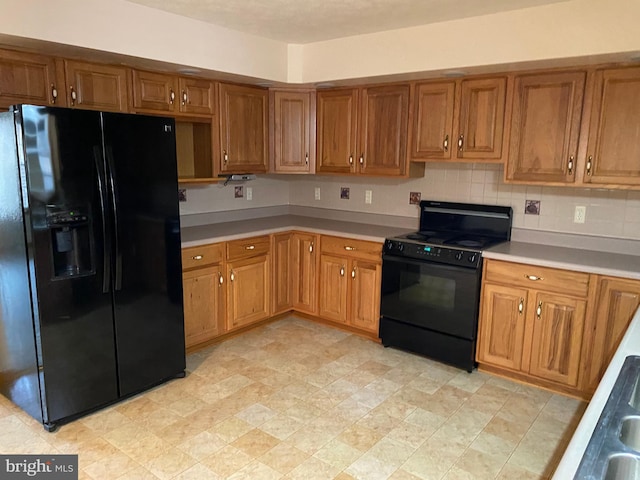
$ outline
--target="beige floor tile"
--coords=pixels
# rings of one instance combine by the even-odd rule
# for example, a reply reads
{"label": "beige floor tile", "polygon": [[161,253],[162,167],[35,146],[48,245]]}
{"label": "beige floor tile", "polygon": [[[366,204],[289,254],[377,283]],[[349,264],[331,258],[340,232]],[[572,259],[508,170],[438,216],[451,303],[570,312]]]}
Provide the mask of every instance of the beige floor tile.
{"label": "beige floor tile", "polygon": [[420,477],[417,476],[412,474],[401,468],[401,469],[396,470],[389,478],[389,480],[420,480]]}
{"label": "beige floor tile", "polygon": [[355,448],[337,439],[333,439],[312,455],[315,457],[341,470],[352,464],[355,461],[363,454],[362,451]]}
{"label": "beige floor tile", "polygon": [[140,466],[131,470],[123,475],[117,477],[117,480],[156,480],[160,479],[145,467]]}
{"label": "beige floor tile", "polygon": [[144,466],[160,479],[164,480],[171,479],[188,469],[197,463],[195,459],[187,454],[177,449],[171,449],[163,453],[151,460],[142,463]]}
{"label": "beige floor tile", "polygon": [[284,440],[300,429],[304,424],[300,421],[282,414],[277,414],[259,426],[259,429],[280,440]]}
{"label": "beige floor tile", "polygon": [[254,459],[242,451],[230,445],[228,445],[200,462],[222,478],[225,478],[235,473],[243,467],[249,464]]}
{"label": "beige floor tile", "polygon": [[208,468],[202,464],[198,463],[183,472],[174,478],[177,480],[223,480],[224,477],[218,475]]}
{"label": "beige floor tile", "polygon": [[255,458],[259,457],[280,443],[280,440],[258,429],[253,429],[232,442],[231,445],[238,449]]}
{"label": "beige floor tile", "polygon": [[320,427],[317,427],[306,425],[294,433],[286,439],[286,442],[305,452],[311,456],[336,436],[335,435],[326,431]]}
{"label": "beige floor tile", "polygon": [[497,480],[544,480],[548,477],[534,473],[507,463],[502,469],[496,479]]}
{"label": "beige floor tile", "polygon": [[415,449],[408,446],[404,443],[391,438],[385,437],[373,446],[366,454],[373,456],[383,463],[393,466],[397,469],[412,455]]}
{"label": "beige floor tile", "polygon": [[177,448],[191,456],[197,460],[201,460],[205,458],[227,446],[227,443],[220,437],[207,431],[204,431],[185,441],[176,446]]}
{"label": "beige floor tile", "polygon": [[228,477],[228,480],[245,480],[249,479],[262,480],[277,480],[282,478],[282,474],[257,460],[254,461],[245,466],[232,475]]}
{"label": "beige floor tile", "polygon": [[386,463],[375,456],[370,452],[367,452],[347,468],[345,472],[359,480],[387,480],[390,476],[397,468],[395,465]]}
{"label": "beige floor tile", "polygon": [[103,410],[93,414],[80,420],[80,422],[95,432],[96,434],[101,435],[108,433],[117,428],[122,427],[131,423],[131,417],[126,416],[116,409],[110,407],[109,409]]}
{"label": "beige floor tile", "polygon": [[411,424],[406,422],[402,422],[394,429],[385,436],[385,438],[393,439],[405,444],[410,448],[415,449],[419,447],[429,438],[434,434],[438,427],[427,427],[429,426]]}
{"label": "beige floor tile", "polygon": [[285,478],[293,480],[326,480],[335,478],[340,472],[337,468],[314,457],[309,457],[309,458],[289,473]]}
{"label": "beige floor tile", "polygon": [[379,434],[375,431],[369,428],[357,425],[352,425],[339,435],[337,438],[344,443],[360,451],[365,452],[378,442],[383,436]]}
{"label": "beige floor tile", "polygon": [[489,454],[469,448],[459,458],[454,467],[458,470],[464,471],[475,476],[475,480],[494,480],[506,462],[508,456],[502,455],[493,455]]}
{"label": "beige floor tile", "polygon": [[236,417],[231,417],[210,428],[208,431],[216,434],[229,444],[241,436],[255,428],[252,425]]}
{"label": "beige floor tile", "polygon": [[116,452],[93,463],[85,467],[81,467],[84,471],[86,473],[96,480],[100,480],[114,477],[114,473],[119,475],[123,475],[131,471],[140,467],[140,465],[127,455],[119,451]]}
{"label": "beige floor tile", "polygon": [[520,422],[514,422],[506,420],[498,416],[494,416],[487,424],[483,430],[483,431],[504,439],[508,442],[517,444],[522,438],[531,426],[533,419],[527,419]]}
{"label": "beige floor tile", "polygon": [[308,459],[309,455],[294,447],[286,443],[280,443],[273,448],[262,455],[259,459],[261,462],[282,474],[287,474]]}
{"label": "beige floor tile", "polygon": [[469,447],[489,455],[499,456],[503,456],[506,460],[517,447],[518,441],[511,440],[495,435],[489,433],[484,430],[482,430]]}
{"label": "beige floor tile", "polygon": [[259,403],[256,403],[242,410],[235,415],[238,418],[256,427],[260,426],[278,413],[265,406]]}
{"label": "beige floor tile", "polygon": [[529,471],[539,475],[549,475],[555,468],[554,454],[558,448],[564,446],[563,440],[545,434],[529,431],[527,433],[509,459],[507,463]]}

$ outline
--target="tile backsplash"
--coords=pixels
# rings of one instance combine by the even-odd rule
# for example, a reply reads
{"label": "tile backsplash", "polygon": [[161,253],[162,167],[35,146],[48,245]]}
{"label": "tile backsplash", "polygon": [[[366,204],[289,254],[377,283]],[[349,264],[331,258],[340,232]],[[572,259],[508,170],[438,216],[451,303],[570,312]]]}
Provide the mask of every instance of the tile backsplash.
{"label": "tile backsplash", "polygon": [[[418,218],[419,207],[409,203],[411,192],[420,193],[422,199],[508,205],[514,209],[514,227],[536,230],[634,239],[640,241],[640,191],[634,191],[515,185],[507,185],[502,182],[502,169],[501,165],[481,164],[451,164],[427,164],[423,178],[405,179],[362,177],[298,176],[262,176],[250,183],[253,189],[253,200],[249,202],[242,198],[234,198],[233,186],[214,185],[205,187],[188,188],[188,201],[180,203],[181,214],[199,213],[282,205],[291,205],[411,217]],[[586,206],[585,223],[573,223],[575,206]],[[539,215],[525,214],[526,200],[539,201]],[[372,203],[365,203],[365,190],[372,190]],[[341,198],[341,188],[350,188],[349,199]],[[315,199],[316,188],[320,188],[320,200]]]}

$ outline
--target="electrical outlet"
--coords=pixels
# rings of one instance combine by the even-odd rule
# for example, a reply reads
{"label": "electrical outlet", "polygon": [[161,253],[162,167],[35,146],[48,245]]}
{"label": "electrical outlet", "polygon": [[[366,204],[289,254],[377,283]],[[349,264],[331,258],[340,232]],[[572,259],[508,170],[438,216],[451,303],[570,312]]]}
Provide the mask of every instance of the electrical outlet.
{"label": "electrical outlet", "polygon": [[365,203],[367,204],[371,204],[372,202],[372,190],[365,190]]}
{"label": "electrical outlet", "polygon": [[320,187],[315,187],[315,200],[320,200],[321,198]]}
{"label": "electrical outlet", "polygon": [[246,200],[248,201],[252,200],[252,187],[246,187]]}
{"label": "electrical outlet", "polygon": [[586,206],[577,206],[575,207],[574,216],[574,223],[585,223],[586,215]]}

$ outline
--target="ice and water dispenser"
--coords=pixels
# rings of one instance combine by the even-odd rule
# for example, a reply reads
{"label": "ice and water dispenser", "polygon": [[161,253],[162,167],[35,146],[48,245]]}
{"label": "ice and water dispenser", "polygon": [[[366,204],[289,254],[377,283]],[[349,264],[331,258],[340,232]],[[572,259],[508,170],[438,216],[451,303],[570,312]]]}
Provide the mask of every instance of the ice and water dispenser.
{"label": "ice and water dispenser", "polygon": [[51,236],[51,241],[54,279],[58,279],[95,274],[95,270],[93,254],[93,243],[90,213],[88,209],[78,208],[72,208],[47,206],[47,226]]}

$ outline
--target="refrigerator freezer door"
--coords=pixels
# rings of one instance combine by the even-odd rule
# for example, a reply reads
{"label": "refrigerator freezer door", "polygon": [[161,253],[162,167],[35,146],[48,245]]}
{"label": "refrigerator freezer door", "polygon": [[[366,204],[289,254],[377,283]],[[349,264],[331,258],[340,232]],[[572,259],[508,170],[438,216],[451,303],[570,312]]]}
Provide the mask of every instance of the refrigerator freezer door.
{"label": "refrigerator freezer door", "polygon": [[120,393],[125,396],[185,372],[184,326],[182,300],[181,264],[177,172],[174,120],[158,117],[103,113],[105,146],[108,169],[107,177],[112,196],[114,217],[114,264],[113,269],[116,340]]}
{"label": "refrigerator freezer door", "polygon": [[60,419],[86,411],[118,399],[112,303],[108,280],[109,251],[106,197],[100,116],[98,112],[42,107],[22,106],[21,123],[24,160],[26,168],[28,190],[27,239],[31,238],[29,256],[32,267],[32,285],[36,338],[38,344],[45,415],[44,423],[54,423]]}

